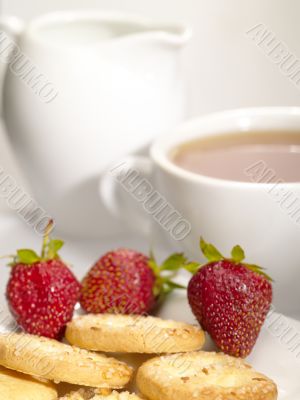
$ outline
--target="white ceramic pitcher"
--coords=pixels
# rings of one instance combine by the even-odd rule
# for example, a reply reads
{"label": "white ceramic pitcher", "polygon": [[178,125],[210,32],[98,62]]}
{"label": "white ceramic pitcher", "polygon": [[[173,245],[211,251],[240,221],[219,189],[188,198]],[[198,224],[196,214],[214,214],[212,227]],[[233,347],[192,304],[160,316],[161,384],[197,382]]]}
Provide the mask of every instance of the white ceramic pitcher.
{"label": "white ceramic pitcher", "polygon": [[107,165],[125,155],[138,151],[143,148],[157,135],[180,122],[185,117],[185,99],[180,64],[180,50],[190,37],[190,30],[183,26],[155,24],[141,18],[122,14],[83,11],[54,13],[39,17],[26,25],[13,18],[1,18],[0,23],[0,74],[4,75],[4,64],[6,69],[3,87],[3,115],[10,138],[21,166],[32,187],[36,199],[56,220],[59,227],[76,234],[113,234],[121,225],[108,216],[97,195],[97,181]]}

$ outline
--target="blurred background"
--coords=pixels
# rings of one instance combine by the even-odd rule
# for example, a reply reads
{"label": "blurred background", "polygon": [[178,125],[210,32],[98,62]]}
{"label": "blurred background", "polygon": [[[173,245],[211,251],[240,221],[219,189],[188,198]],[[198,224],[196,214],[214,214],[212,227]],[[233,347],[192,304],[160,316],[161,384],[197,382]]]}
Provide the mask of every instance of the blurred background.
{"label": "blurred background", "polygon": [[[281,105],[300,105],[300,90],[282,74],[274,63],[244,34],[255,25],[262,23],[276,34],[277,38],[287,44],[288,48],[300,58],[299,25],[300,0],[255,0],[251,1],[221,0],[206,1],[202,0],[49,0],[38,1],[33,0],[1,0],[1,14],[15,15],[27,20],[46,12],[69,9],[83,9],[120,10],[128,11],[163,21],[184,21],[192,27],[195,36],[185,49],[183,54],[184,72],[188,90],[188,117],[218,110],[246,106]],[[0,164],[15,176],[22,179],[15,165],[2,126],[0,138]],[[4,208],[4,201],[0,206]]]}

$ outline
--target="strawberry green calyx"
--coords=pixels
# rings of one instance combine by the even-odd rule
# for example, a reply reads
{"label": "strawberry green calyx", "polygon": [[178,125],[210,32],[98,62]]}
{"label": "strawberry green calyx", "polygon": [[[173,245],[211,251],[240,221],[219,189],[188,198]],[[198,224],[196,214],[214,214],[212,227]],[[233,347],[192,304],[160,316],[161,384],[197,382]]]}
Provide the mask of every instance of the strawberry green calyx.
{"label": "strawberry green calyx", "polygon": [[[231,257],[229,258],[223,256],[215,246],[206,242],[201,236],[200,241],[200,247],[203,254],[209,262],[217,262],[222,260],[226,260],[236,264],[241,264],[250,270],[256,273],[265,277],[269,281],[273,281],[269,275],[264,272],[264,268],[254,264],[244,263],[245,257],[245,253],[243,249],[238,245],[234,246],[231,252]],[[199,270],[199,264],[198,266],[198,270],[189,270],[194,274]],[[205,265],[205,264],[200,266],[200,268]]]}
{"label": "strawberry green calyx", "polygon": [[183,253],[175,253],[170,256],[160,265],[157,262],[152,252],[149,261],[149,265],[153,272],[155,276],[156,280],[155,285],[153,291],[154,295],[158,300],[160,302],[175,289],[186,289],[186,287],[175,282],[173,280],[176,274],[180,269],[184,269],[188,270],[191,266],[192,263],[188,262],[188,260]]}
{"label": "strawberry green calyx", "polygon": [[53,230],[54,224],[53,220],[50,220],[46,228],[44,233],[42,247],[40,257],[34,250],[28,249],[21,249],[17,250],[17,254],[13,256],[13,261],[8,265],[13,266],[19,264],[31,265],[37,262],[41,262],[60,258],[58,252],[63,247],[64,243],[61,239],[50,239],[50,232]]}
{"label": "strawberry green calyx", "polygon": [[200,241],[200,247],[203,254],[207,259],[210,262],[224,260],[225,258],[217,249],[214,245],[207,243],[201,236]]}

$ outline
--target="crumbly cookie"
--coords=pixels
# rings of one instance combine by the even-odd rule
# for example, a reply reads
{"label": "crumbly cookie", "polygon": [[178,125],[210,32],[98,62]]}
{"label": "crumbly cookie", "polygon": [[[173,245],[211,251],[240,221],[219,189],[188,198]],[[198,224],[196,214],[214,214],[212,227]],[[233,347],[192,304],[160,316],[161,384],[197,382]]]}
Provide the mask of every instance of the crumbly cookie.
{"label": "crumbly cookie", "polygon": [[124,387],[130,380],[132,373],[132,368],[121,362],[115,359],[64,344],[57,341],[32,335],[25,334],[9,333],[11,334],[0,335],[0,364],[8,368],[27,374],[59,382],[66,382],[78,385],[105,388],[111,388],[118,389]]}
{"label": "crumbly cookie", "polygon": [[84,389],[82,388],[76,391],[73,391],[60,398],[60,400],[89,400],[94,399],[96,395],[109,396],[112,392],[112,390],[108,389],[98,389],[88,388]]}
{"label": "crumbly cookie", "polygon": [[141,398],[134,394],[130,394],[129,392],[120,392],[114,391],[109,394],[103,392],[102,394],[98,392],[98,394],[95,394],[91,397],[89,392],[85,392],[87,391],[81,389],[80,391],[74,392],[71,393],[60,399],[63,400],[141,400]]}
{"label": "crumbly cookie", "polygon": [[144,363],[137,372],[137,385],[142,394],[150,400],[185,400],[189,399],[214,400],[277,400],[277,389],[275,383],[265,376],[257,372],[242,360],[227,356],[221,353],[199,352],[180,354],[155,358]]}
{"label": "crumbly cookie", "polygon": [[73,345],[90,350],[107,352],[156,354],[165,353],[173,353],[193,351],[201,349],[205,341],[205,334],[200,328],[182,322],[178,322],[152,317],[128,315],[100,314],[95,315],[90,314],[76,318],[68,324],[66,332],[66,339]]}
{"label": "crumbly cookie", "polygon": [[57,400],[57,392],[55,388],[52,384],[43,382],[26,375],[0,367],[0,400]]}

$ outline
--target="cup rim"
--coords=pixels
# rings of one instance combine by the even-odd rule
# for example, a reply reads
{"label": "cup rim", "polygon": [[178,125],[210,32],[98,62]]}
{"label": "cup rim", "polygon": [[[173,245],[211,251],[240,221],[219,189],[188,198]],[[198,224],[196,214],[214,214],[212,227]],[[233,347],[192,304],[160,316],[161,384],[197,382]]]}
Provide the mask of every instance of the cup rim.
{"label": "cup rim", "polygon": [[300,132],[300,107],[295,106],[285,106],[283,107],[259,107],[230,109],[223,111],[211,113],[189,120],[178,126],[172,131],[170,131],[156,139],[150,149],[150,154],[153,161],[166,172],[177,177],[191,182],[204,184],[212,186],[216,186],[248,189],[249,190],[257,189],[270,190],[271,187],[278,186],[290,188],[291,187],[300,186],[300,182],[284,182],[278,177],[277,181],[260,183],[260,182],[237,181],[212,177],[189,171],[175,164],[171,159],[169,155],[170,151],[180,145],[201,137],[214,136],[219,136],[226,133],[239,134],[254,129],[271,133],[283,131]]}

